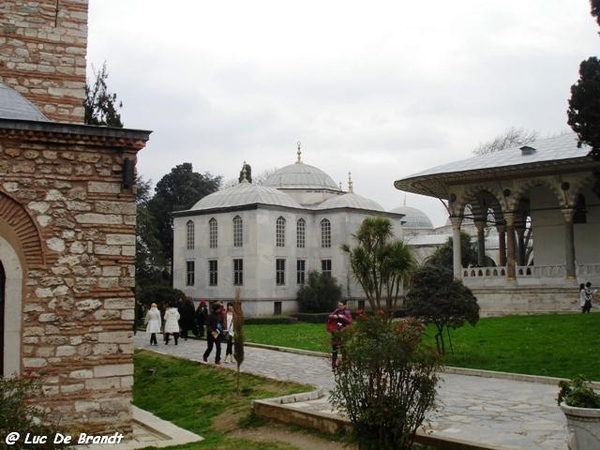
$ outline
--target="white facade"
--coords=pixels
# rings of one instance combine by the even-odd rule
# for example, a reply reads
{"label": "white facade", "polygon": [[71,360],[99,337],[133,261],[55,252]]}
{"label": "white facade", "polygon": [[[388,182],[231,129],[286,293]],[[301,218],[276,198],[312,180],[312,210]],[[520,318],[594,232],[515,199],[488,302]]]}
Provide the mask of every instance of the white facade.
{"label": "white facade", "polygon": [[239,288],[245,314],[252,316],[297,312],[296,294],[304,279],[307,280],[309,271],[330,271],[342,288],[342,294],[352,308],[364,299],[364,294],[352,277],[347,254],[341,250],[341,244],[356,245],[352,237],[364,219],[373,216],[390,217],[396,237],[402,238],[401,224],[402,214],[386,212],[375,202],[355,194],[350,183],[349,192],[342,191],[329,176],[317,168],[300,162],[300,156],[296,163],[282,168],[269,177],[263,185],[255,185],[244,180],[240,184],[204,197],[189,210],[174,213],[174,286],[193,299],[233,301]]}

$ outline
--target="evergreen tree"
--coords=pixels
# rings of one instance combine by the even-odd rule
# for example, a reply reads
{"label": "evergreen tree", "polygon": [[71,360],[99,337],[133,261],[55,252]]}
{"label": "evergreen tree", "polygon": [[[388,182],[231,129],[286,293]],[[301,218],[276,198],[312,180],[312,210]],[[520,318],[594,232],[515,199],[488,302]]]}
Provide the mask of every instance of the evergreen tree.
{"label": "evergreen tree", "polygon": [[108,72],[105,61],[98,72],[92,67],[94,73],[95,79],[91,85],[86,81],[84,107],[85,111],[84,116],[84,123],[90,125],[96,125],[120,128],[124,126],[118,111],[122,106],[122,102],[117,100],[117,95],[109,91],[107,85]]}
{"label": "evergreen tree", "polygon": [[157,183],[154,195],[147,205],[156,223],[158,240],[160,241],[164,260],[168,263],[172,261],[173,253],[173,227],[172,212],[189,209],[198,201],[205,196],[217,191],[221,181],[221,176],[214,177],[209,173],[201,174],[193,171],[192,163],[183,163],[175,167]]}
{"label": "evergreen tree", "polygon": [[[581,62],[579,71],[580,79],[571,88],[571,95],[567,112],[569,125],[578,136],[580,144],[584,143],[591,147],[590,154],[596,161],[600,160],[600,60],[596,57],[591,57]],[[591,13],[600,26],[600,0],[591,0]],[[595,180],[593,190],[598,197],[600,197],[600,169],[596,168],[593,172]]]}

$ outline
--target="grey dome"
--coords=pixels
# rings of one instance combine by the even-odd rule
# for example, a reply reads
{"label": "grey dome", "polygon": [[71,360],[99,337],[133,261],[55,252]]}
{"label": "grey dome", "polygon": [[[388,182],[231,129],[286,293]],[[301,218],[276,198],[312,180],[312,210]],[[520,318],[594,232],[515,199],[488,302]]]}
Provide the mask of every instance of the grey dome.
{"label": "grey dome", "polygon": [[263,183],[264,186],[269,186],[282,189],[307,189],[305,190],[317,189],[321,190],[323,189],[340,191],[340,189],[331,177],[321,170],[313,166],[305,164],[301,162],[298,162],[284,167],[278,170],[267,178]]}
{"label": "grey dome", "polygon": [[21,95],[18,92],[0,82],[0,118],[21,120],[38,121],[42,121],[47,122],[48,120],[39,110],[39,109]]}
{"label": "grey dome", "polygon": [[427,215],[419,209],[411,207],[404,206],[393,209],[391,212],[394,213],[404,214],[402,220],[404,228],[417,229],[434,229],[433,225],[431,221]]}
{"label": "grey dome", "polygon": [[373,200],[366,198],[351,192],[341,195],[335,196],[326,200],[317,207],[317,209],[347,208],[365,209],[366,210],[385,211],[383,207]]}
{"label": "grey dome", "polygon": [[240,183],[232,187],[218,191],[207,196],[198,201],[191,209],[196,211],[217,208],[222,208],[252,204],[261,204],[272,205],[295,208],[301,208],[300,204],[287,194],[271,187],[256,185],[250,183],[245,180]]}

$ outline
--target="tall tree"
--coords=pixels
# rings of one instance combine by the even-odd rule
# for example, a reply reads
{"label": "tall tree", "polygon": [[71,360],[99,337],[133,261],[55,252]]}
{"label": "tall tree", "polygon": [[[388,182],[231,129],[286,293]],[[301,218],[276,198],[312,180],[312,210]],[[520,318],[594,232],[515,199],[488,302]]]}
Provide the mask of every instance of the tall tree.
{"label": "tall tree", "polygon": [[473,151],[474,154],[479,156],[519,146],[522,146],[534,141],[538,138],[539,134],[537,131],[529,131],[522,128],[516,128],[512,127],[488,142],[482,143]]}
{"label": "tall tree", "polygon": [[218,190],[221,180],[220,176],[214,177],[209,173],[202,174],[193,171],[192,163],[183,163],[175,167],[156,184],[154,197],[149,201],[148,207],[155,220],[159,239],[165,261],[172,262],[173,252],[173,227],[172,212],[191,208],[200,199]]}
{"label": "tall tree", "polygon": [[[600,160],[600,60],[596,57],[591,57],[581,62],[579,71],[580,77],[577,83],[571,87],[571,95],[567,112],[569,124],[578,137],[580,146],[583,142],[591,147],[590,155],[596,160]],[[591,0],[591,13],[600,26],[600,0]],[[600,169],[596,168],[593,172],[595,180],[593,190],[598,197],[600,197]]]}
{"label": "tall tree", "polygon": [[137,180],[136,202],[136,292],[140,291],[137,287],[153,284],[157,278],[157,268],[165,266],[165,262],[162,256],[162,249],[161,244],[158,238],[158,232],[155,219],[149,207],[151,196],[151,181],[145,181],[140,176]]}
{"label": "tall tree", "polygon": [[365,219],[353,237],[359,243],[354,249],[347,245],[342,245],[342,250],[349,253],[351,266],[354,276],[363,289],[370,304],[372,310],[385,310],[388,314],[395,310],[401,293],[400,288],[403,282],[415,266],[415,261],[411,252],[404,242],[394,238],[391,221],[387,218],[377,217],[370,217]]}
{"label": "tall tree", "polygon": [[85,90],[84,109],[84,124],[97,125],[121,128],[124,126],[119,111],[123,103],[117,100],[117,94],[109,92],[107,84],[108,73],[105,61],[98,72],[92,65],[92,68],[95,78],[93,83],[86,82]]}

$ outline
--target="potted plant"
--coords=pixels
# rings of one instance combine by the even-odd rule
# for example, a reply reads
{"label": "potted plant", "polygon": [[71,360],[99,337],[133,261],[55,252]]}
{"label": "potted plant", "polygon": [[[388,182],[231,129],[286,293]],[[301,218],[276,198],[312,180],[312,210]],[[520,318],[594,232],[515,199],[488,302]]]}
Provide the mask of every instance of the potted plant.
{"label": "potted plant", "polygon": [[595,391],[590,381],[585,377],[580,375],[570,380],[562,380],[558,383],[560,389],[557,398],[557,402],[566,417],[569,435],[568,446],[569,450],[585,450],[600,449],[600,394]]}

